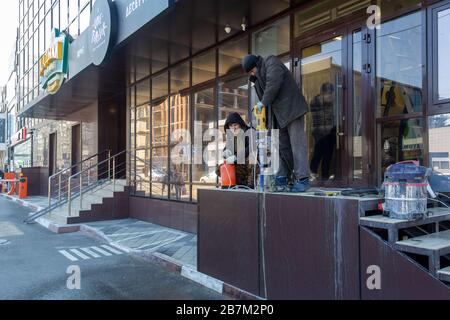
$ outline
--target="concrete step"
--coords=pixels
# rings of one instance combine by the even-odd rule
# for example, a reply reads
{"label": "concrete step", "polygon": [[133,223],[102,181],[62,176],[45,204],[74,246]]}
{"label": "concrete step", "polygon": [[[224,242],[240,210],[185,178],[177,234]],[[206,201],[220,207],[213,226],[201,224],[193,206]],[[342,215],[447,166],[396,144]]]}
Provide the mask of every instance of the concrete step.
{"label": "concrete step", "polygon": [[450,265],[449,267],[442,269],[438,271],[438,276],[440,280],[450,283]]}

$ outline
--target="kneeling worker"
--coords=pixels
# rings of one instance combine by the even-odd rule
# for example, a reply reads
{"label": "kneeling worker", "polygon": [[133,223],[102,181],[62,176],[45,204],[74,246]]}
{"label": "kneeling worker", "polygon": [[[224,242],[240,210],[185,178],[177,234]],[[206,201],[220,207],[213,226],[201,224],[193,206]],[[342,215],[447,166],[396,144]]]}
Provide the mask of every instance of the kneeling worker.
{"label": "kneeling worker", "polygon": [[[224,158],[228,165],[234,165],[236,178],[236,187],[247,187],[253,189],[254,187],[254,173],[255,167],[251,164],[250,157],[250,143],[248,135],[245,136],[245,163],[240,163],[238,158],[240,145],[238,137],[240,132],[245,134],[250,128],[238,113],[231,113],[227,118],[224,127],[225,133],[230,132],[233,134],[234,140],[234,150],[230,150],[225,147],[223,154]],[[220,177],[220,167],[216,170],[216,174]]]}
{"label": "kneeling worker", "polygon": [[[279,129],[279,141],[280,167],[275,180],[274,187],[275,191],[286,192],[286,191],[297,192],[306,192],[310,187],[309,179],[310,175],[307,147],[307,139],[305,131],[305,115],[309,110],[307,103],[290,71],[279,58],[272,56],[265,58],[253,55],[248,55],[243,58],[242,63],[243,68],[250,77],[250,81],[254,83],[257,95],[260,100],[256,106],[261,110],[264,106],[268,107],[274,120],[276,127],[275,129]],[[293,186],[290,190],[288,186],[290,181]]]}

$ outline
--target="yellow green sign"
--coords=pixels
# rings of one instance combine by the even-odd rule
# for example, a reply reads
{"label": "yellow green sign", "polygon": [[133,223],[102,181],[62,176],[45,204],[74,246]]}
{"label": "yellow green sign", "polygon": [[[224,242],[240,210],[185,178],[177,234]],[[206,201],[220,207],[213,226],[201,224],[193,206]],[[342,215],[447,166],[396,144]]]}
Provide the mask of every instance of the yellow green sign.
{"label": "yellow green sign", "polygon": [[52,32],[51,45],[41,57],[39,61],[39,74],[41,87],[50,94],[56,94],[61,87],[68,75],[68,46],[69,44],[67,36],[59,31],[59,29],[53,29]]}

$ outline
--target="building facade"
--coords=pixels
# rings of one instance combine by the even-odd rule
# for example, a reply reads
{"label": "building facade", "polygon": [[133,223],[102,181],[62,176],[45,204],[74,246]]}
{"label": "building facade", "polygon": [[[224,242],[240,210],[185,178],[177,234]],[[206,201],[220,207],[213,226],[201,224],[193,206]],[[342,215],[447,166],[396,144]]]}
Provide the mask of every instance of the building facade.
{"label": "building facade", "polygon": [[[256,103],[255,93],[240,66],[241,57],[249,53],[265,56],[276,55],[290,68],[310,106],[307,123],[311,168],[320,177],[313,183],[322,187],[375,187],[381,184],[386,167],[399,161],[416,160],[444,175],[449,175],[450,79],[448,75],[449,63],[445,56],[450,42],[450,1],[412,0],[307,1],[295,0],[234,1],[208,0],[150,1],[117,0],[109,4],[116,9],[107,12],[107,25],[113,32],[107,35],[105,53],[94,52],[99,20],[91,17],[95,4],[88,0],[21,0],[19,36],[17,50],[18,62],[17,129],[28,128],[29,141],[21,144],[12,154],[29,155],[29,160],[20,163],[48,169],[50,174],[106,149],[132,151],[127,163],[128,177],[135,188],[132,198],[137,207],[169,200],[169,207],[188,208],[193,216],[199,188],[214,188],[219,182],[215,172],[223,147],[223,125],[228,113],[239,112],[247,122],[251,121],[251,106]],[[42,86],[41,59],[55,41],[51,31],[56,28],[68,41],[68,71],[58,92],[51,94]],[[373,24],[375,12],[367,9],[376,4],[381,10],[380,29]],[[178,164],[177,156],[187,157],[192,164]],[[180,222],[174,218],[164,224],[179,226]],[[217,128],[221,134],[215,137],[210,135]]]}

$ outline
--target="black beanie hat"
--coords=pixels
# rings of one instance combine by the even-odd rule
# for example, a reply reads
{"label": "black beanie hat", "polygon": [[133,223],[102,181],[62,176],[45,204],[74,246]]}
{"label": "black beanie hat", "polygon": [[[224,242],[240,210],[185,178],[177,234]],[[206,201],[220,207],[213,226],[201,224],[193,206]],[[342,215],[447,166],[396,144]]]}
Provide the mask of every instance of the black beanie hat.
{"label": "black beanie hat", "polygon": [[242,64],[243,68],[246,73],[250,72],[253,68],[257,66],[258,58],[257,56],[253,55],[246,55],[242,60]]}

